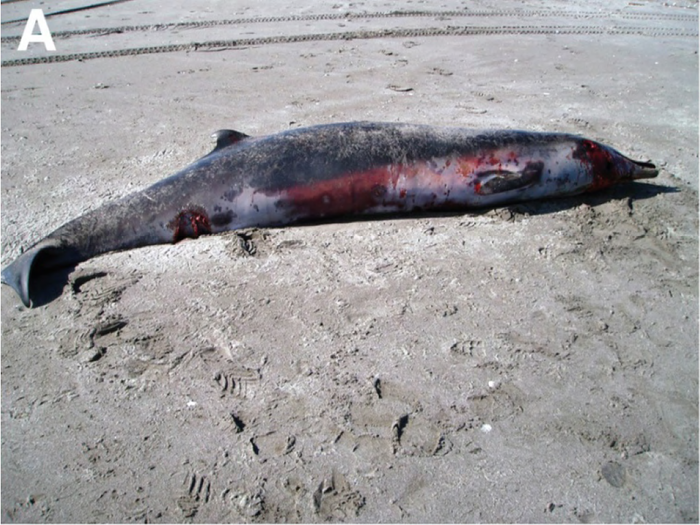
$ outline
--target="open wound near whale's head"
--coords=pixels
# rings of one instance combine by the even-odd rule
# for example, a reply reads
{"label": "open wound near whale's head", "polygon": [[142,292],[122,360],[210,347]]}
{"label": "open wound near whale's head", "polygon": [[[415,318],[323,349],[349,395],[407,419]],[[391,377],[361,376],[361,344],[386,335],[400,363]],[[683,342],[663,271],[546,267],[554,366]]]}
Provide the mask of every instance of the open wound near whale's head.
{"label": "open wound near whale's head", "polygon": [[475,172],[476,179],[475,186],[475,191],[481,195],[490,195],[525,188],[539,182],[543,171],[544,165],[543,161],[532,161],[527,163],[524,169],[518,171],[502,169],[491,169]]}

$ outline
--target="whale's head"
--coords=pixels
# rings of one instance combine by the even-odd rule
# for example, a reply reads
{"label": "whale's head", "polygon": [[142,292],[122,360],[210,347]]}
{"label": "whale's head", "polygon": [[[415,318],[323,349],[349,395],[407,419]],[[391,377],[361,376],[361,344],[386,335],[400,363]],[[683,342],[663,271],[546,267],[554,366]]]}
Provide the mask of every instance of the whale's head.
{"label": "whale's head", "polygon": [[576,148],[573,153],[574,159],[584,164],[593,176],[593,183],[589,190],[601,189],[617,183],[642,179],[653,178],[658,175],[658,170],[653,163],[632,160],[611,147],[586,139],[580,139]]}

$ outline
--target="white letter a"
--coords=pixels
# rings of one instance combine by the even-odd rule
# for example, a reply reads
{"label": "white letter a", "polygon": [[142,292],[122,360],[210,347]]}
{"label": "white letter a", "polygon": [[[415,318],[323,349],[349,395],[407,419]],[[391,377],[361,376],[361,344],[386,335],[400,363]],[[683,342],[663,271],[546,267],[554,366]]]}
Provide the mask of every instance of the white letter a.
{"label": "white letter a", "polygon": [[[18,49],[20,51],[26,51],[29,42],[43,42],[47,51],[56,51],[56,49],[42,9],[32,9],[28,18]],[[39,35],[34,35],[33,32],[34,27],[38,22],[40,33]]]}

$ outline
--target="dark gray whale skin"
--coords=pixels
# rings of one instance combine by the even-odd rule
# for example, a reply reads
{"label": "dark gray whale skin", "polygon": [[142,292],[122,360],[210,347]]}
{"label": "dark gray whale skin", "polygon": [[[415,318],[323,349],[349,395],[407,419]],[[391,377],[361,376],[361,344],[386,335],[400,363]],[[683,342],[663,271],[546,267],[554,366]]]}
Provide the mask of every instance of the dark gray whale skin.
{"label": "dark gray whale skin", "polygon": [[604,188],[621,181],[655,177],[658,172],[653,164],[633,161],[608,146],[574,135],[506,130],[479,130],[390,123],[353,122],[313,126],[255,138],[228,129],[217,132],[215,149],[183,170],[147,188],[100,207],[65,224],[28,249],[2,271],[2,282],[12,287],[27,307],[31,304],[30,294],[35,276],[73,265],[102,253],[162,243],[172,243],[184,238],[254,226],[281,226],[304,220],[322,220],[367,214],[425,211],[457,211],[551,197],[566,196]]}

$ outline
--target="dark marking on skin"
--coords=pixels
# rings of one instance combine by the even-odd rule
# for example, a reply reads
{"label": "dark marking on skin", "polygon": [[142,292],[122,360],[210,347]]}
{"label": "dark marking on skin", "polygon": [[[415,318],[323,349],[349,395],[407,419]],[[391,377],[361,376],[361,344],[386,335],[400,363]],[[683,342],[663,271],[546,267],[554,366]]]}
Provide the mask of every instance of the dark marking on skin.
{"label": "dark marking on skin", "polygon": [[210,221],[206,211],[202,207],[194,206],[180,212],[167,226],[173,230],[173,242],[177,242],[182,239],[189,238],[196,238],[203,234],[208,234],[212,233]]}
{"label": "dark marking on skin", "polygon": [[231,223],[237,216],[232,210],[228,210],[225,212],[217,213],[211,216],[211,223],[213,226],[222,227],[227,225]]}
{"label": "dark marking on skin", "polygon": [[239,191],[238,191],[234,189],[224,192],[222,196],[222,198],[229,202],[233,202],[238,195],[239,195]]}

